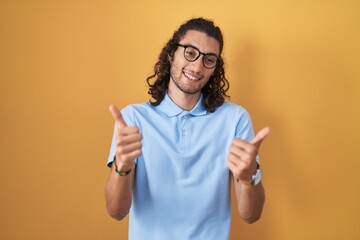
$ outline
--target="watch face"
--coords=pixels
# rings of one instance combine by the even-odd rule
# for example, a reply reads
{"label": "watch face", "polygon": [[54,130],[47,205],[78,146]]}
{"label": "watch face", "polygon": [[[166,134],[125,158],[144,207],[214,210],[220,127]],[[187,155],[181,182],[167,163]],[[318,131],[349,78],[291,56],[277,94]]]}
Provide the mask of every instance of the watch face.
{"label": "watch face", "polygon": [[256,185],[261,181],[262,173],[261,169],[257,169],[256,173],[253,176],[252,184],[255,186]]}

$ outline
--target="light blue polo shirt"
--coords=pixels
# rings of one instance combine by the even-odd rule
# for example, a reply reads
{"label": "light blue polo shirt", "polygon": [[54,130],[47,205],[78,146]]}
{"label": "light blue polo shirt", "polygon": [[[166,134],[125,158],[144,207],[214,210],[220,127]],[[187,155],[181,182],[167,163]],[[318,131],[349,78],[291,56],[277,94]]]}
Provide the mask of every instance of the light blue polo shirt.
{"label": "light blue polo shirt", "polygon": [[[246,110],[240,106],[227,101],[213,113],[207,112],[202,105],[202,96],[192,111],[185,111],[180,108],[166,95],[160,105],[154,107],[149,103],[129,105],[121,111],[125,121],[130,126],[136,124],[143,136],[142,145],[142,155],[136,159],[136,172],[133,193],[133,202],[130,210],[129,231],[129,240],[186,240],[190,239],[199,240],[224,240],[229,238],[229,233],[231,217],[231,174],[226,165],[228,150],[234,138],[240,138],[250,141],[254,136],[251,120]],[[115,153],[115,138],[113,137],[108,163],[108,167],[113,160]]]}

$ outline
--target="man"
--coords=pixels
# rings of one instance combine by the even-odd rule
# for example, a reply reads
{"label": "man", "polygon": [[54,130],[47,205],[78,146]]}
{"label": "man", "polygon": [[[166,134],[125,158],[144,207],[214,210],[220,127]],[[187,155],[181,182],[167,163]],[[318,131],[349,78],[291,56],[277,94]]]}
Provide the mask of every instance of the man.
{"label": "man", "polygon": [[162,240],[177,239],[215,240],[228,239],[231,215],[231,175],[236,194],[238,212],[245,222],[252,223],[260,218],[265,198],[257,156],[261,142],[269,134],[270,128],[264,128],[255,137],[249,115],[241,106],[225,101],[227,97],[228,83],[225,77],[221,55],[223,48],[223,39],[221,31],[212,21],[201,18],[189,20],[180,27],[163,49],[154,68],[155,73],[147,79],[153,100],[147,103],[129,105],[120,112],[115,106],[109,106],[116,123],[108,163],[111,168],[105,191],[107,209],[110,215],[117,220],[123,219],[130,211],[129,234],[130,239]]}

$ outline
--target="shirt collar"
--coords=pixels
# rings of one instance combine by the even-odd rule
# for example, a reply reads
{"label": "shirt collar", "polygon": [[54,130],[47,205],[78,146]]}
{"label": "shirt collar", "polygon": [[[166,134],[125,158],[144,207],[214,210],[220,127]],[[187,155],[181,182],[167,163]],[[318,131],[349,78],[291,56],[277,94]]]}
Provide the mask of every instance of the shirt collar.
{"label": "shirt collar", "polygon": [[203,97],[202,93],[197,103],[193,109],[189,111],[186,111],[182,109],[174,103],[168,95],[167,91],[165,95],[165,96],[161,103],[156,107],[164,114],[169,117],[173,117],[179,115],[184,115],[188,113],[194,116],[198,116],[205,115],[207,112],[203,106],[202,101],[203,101]]}

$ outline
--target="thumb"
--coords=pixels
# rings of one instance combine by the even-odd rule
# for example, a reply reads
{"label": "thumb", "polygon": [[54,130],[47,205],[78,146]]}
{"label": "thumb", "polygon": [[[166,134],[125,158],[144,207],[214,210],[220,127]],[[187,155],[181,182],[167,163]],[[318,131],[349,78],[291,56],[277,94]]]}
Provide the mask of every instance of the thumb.
{"label": "thumb", "polygon": [[261,147],[260,146],[262,142],[270,133],[271,129],[268,127],[266,127],[264,128],[258,132],[254,138],[250,141],[250,143],[256,145],[257,147]]}
{"label": "thumb", "polygon": [[118,108],[114,105],[110,105],[109,107],[109,111],[110,111],[112,115],[119,127],[126,127],[127,125],[123,118],[121,113]]}

